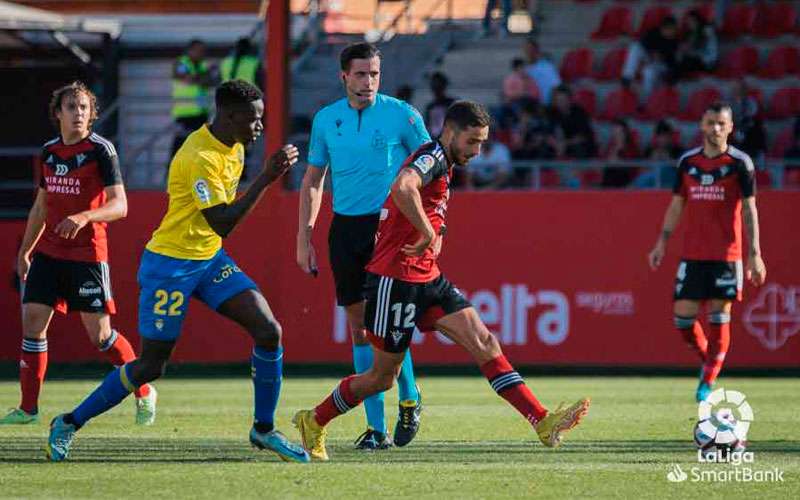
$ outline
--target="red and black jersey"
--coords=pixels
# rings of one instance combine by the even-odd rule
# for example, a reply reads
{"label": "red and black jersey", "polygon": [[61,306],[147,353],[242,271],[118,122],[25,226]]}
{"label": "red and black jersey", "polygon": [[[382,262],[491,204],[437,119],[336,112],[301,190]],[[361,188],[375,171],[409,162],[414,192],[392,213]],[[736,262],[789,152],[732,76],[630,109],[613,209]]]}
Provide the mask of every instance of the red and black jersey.
{"label": "red and black jersey", "polygon": [[689,260],[724,261],[732,262],[742,259],[742,199],[755,196],[755,174],[753,162],[748,155],[732,146],[728,146],[726,152],[711,158],[704,156],[702,147],[695,148],[686,152],[678,161],[678,170],[673,192],[685,199],[684,211],[687,225],[682,259]]}
{"label": "red and black jersey", "polygon": [[112,142],[92,132],[85,140],[66,146],[59,136],[43,145],[41,160],[42,167],[40,187],[46,191],[46,228],[37,246],[37,251],[59,259],[88,262],[104,262],[108,260],[106,222],[91,223],[79,231],[75,239],[63,239],[52,230],[68,216],[102,206],[106,200],[105,187],[123,183],[117,154]]}
{"label": "red and black jersey", "polygon": [[[413,244],[420,238],[419,233],[397,207],[390,195],[381,211],[374,252],[366,270],[372,273],[409,282],[422,283],[436,279],[440,273],[432,248],[428,248],[422,256],[407,256],[400,251],[405,244]],[[436,234],[440,234],[445,221],[448,201],[450,197],[450,182],[452,171],[441,144],[437,141],[422,145],[417,151],[407,158],[401,168],[410,168],[416,171],[422,179],[421,197],[423,208]]]}

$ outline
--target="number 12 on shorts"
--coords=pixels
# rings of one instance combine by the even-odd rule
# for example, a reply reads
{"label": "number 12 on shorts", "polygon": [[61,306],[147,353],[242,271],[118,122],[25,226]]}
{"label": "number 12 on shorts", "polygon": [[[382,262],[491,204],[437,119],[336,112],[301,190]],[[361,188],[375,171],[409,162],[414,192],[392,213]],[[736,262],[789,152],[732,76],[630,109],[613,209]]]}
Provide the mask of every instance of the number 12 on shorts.
{"label": "number 12 on shorts", "polygon": [[159,315],[178,316],[182,314],[180,309],[185,300],[183,292],[177,291],[169,292],[163,289],[157,289],[154,294],[156,301],[153,308],[153,313]]}
{"label": "number 12 on shorts", "polygon": [[396,303],[391,306],[391,311],[394,313],[393,318],[393,326],[396,328],[414,328],[414,319],[416,310],[416,306],[412,303],[406,304],[404,312],[405,312],[405,316],[403,317],[403,303]]}

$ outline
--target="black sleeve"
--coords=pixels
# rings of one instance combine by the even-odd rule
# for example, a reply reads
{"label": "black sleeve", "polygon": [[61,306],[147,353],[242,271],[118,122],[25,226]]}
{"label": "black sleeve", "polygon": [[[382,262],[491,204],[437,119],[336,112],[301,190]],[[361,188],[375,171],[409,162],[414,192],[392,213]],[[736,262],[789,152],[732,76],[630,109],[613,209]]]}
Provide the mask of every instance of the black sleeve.
{"label": "black sleeve", "polygon": [[44,166],[49,154],[46,148],[43,147],[41,152],[40,159],[38,166],[38,172],[34,173],[39,176],[38,182],[38,186],[43,189],[46,189],[45,174],[45,170]]}
{"label": "black sleeve", "polygon": [[104,147],[99,147],[97,151],[98,156],[97,160],[99,170],[105,186],[119,185],[123,183],[119,161],[117,154]]}
{"label": "black sleeve", "polygon": [[738,174],[742,198],[747,198],[756,195],[755,169],[752,161],[749,156],[746,156],[738,162]]}
{"label": "black sleeve", "polygon": [[435,179],[446,174],[447,170],[445,161],[438,159],[436,152],[423,150],[415,155],[414,159],[407,164],[407,167],[412,169],[417,172],[422,179],[423,187]]}
{"label": "black sleeve", "polygon": [[684,195],[683,190],[683,179],[684,167],[683,169],[684,162],[679,160],[676,170],[676,175],[675,180],[673,186],[673,194],[678,195]]}

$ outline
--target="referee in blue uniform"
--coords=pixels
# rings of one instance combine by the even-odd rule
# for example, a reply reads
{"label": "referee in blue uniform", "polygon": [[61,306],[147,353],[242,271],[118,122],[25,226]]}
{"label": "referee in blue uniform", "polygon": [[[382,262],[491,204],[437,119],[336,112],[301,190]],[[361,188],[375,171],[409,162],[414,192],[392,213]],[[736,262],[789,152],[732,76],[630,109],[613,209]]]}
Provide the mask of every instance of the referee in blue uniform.
{"label": "referee in blue uniform", "polygon": [[[371,44],[358,43],[346,47],[340,55],[341,77],[347,96],[321,109],[314,117],[308,156],[308,166],[301,188],[297,242],[297,262],[303,271],[313,274],[317,272],[316,254],[310,240],[320,207],[325,174],[330,168],[332,178],[334,215],[328,237],[330,261],[334,276],[338,305],[345,307],[353,342],[354,367],[358,374],[371,368],[373,352],[365,333],[363,287],[365,279],[365,267],[372,255],[381,208],[390,190],[390,186],[405,158],[423,144],[431,140],[418,111],[404,102],[379,93],[381,52]],[[408,444],[418,432],[421,408],[421,399],[414,377],[409,350],[398,377],[399,399],[399,413],[393,441],[399,447]],[[367,415],[368,428],[356,441],[358,449],[383,449],[391,447],[392,441],[388,438],[384,412],[384,397],[382,393],[363,401]]]}

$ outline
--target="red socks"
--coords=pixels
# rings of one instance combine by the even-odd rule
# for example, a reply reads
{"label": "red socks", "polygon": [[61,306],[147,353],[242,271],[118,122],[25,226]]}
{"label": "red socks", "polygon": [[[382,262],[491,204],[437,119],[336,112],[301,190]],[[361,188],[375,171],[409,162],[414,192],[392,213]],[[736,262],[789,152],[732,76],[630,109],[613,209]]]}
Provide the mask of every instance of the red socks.
{"label": "red socks", "polygon": [[47,340],[29,339],[23,338],[20,362],[20,383],[22,395],[20,409],[30,414],[34,414],[38,412],[38,400],[41,388],[46,374],[48,357],[47,348]]}
{"label": "red socks", "polygon": [[712,313],[709,318],[709,328],[708,351],[707,357],[703,369],[703,381],[710,385],[714,383],[722,368],[730,343],[730,330],[729,315],[724,313]]}
{"label": "red socks", "polygon": [[547,415],[547,411],[536,398],[525,384],[522,378],[513,368],[507,360],[502,354],[480,366],[482,372],[498,395],[509,403],[533,425]]}
{"label": "red socks", "polygon": [[687,318],[675,316],[675,325],[684,340],[700,357],[701,361],[705,362],[707,354],[708,344],[707,340],[700,322],[694,318]]}
{"label": "red socks", "polygon": [[350,388],[351,381],[358,375],[351,375],[343,379],[330,395],[314,409],[316,423],[323,426],[327,425],[331,420],[357,406],[361,403],[353,394]]}
{"label": "red socks", "polygon": [[[105,353],[110,362],[115,366],[120,366],[136,359],[136,356],[132,347],[128,340],[120,333],[116,330],[112,330],[112,333],[108,340],[100,348],[101,352]],[[144,384],[134,391],[135,398],[139,398],[148,396],[150,392],[150,385]]]}

